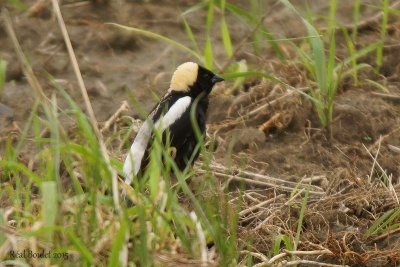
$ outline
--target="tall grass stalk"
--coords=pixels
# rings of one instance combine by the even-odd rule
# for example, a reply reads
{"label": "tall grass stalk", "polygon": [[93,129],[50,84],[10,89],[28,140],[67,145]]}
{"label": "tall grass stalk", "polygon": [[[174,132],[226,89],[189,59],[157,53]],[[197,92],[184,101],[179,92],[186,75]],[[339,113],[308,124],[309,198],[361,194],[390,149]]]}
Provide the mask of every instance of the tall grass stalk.
{"label": "tall grass stalk", "polygon": [[353,6],[353,12],[352,16],[353,18],[353,22],[354,28],[353,26],[351,38],[353,43],[356,43],[357,36],[358,32],[358,28],[357,26],[359,22],[360,18],[360,12],[361,0],[355,0]]}
{"label": "tall grass stalk", "polygon": [[6,74],[7,62],[4,60],[0,59],[0,100],[2,97],[3,91],[5,83],[6,78]]}
{"label": "tall grass stalk", "polygon": [[383,52],[384,44],[387,32],[388,19],[389,13],[389,0],[383,0],[382,3],[382,10],[383,14],[381,23],[380,32],[380,39],[376,54],[376,62],[378,69],[381,67],[383,59]]}

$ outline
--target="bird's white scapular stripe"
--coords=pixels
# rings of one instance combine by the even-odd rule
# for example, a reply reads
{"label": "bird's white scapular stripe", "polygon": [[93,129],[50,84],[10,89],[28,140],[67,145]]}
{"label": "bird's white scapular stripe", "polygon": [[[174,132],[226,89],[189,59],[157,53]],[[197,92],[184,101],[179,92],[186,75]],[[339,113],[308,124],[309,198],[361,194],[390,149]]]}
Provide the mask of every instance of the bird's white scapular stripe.
{"label": "bird's white scapular stripe", "polygon": [[139,171],[142,160],[149,141],[151,137],[153,126],[160,129],[162,132],[173,124],[177,120],[178,120],[189,107],[192,100],[190,96],[186,96],[177,100],[170,108],[165,115],[161,117],[152,125],[150,118],[145,121],[139,131],[131,147],[123,166],[123,173],[125,177],[125,183],[131,184],[133,178]]}
{"label": "bird's white scapular stripe", "polygon": [[191,98],[190,96],[186,96],[179,99],[174,103],[163,117],[156,122],[155,126],[158,127],[160,126],[162,130],[163,131],[173,124],[177,119],[179,119],[189,106],[191,102]]}
{"label": "bird's white scapular stripe", "polygon": [[123,168],[123,173],[125,177],[125,181],[127,184],[131,184],[133,176],[137,174],[140,168],[141,161],[144,155],[146,148],[151,136],[152,130],[152,123],[150,119],[147,119],[140,128],[127,156]]}
{"label": "bird's white scapular stripe", "polygon": [[172,77],[170,86],[169,91],[188,91],[190,87],[194,84],[197,78],[198,74],[198,68],[199,68],[198,64],[191,62],[187,62],[182,64],[177,68]]}

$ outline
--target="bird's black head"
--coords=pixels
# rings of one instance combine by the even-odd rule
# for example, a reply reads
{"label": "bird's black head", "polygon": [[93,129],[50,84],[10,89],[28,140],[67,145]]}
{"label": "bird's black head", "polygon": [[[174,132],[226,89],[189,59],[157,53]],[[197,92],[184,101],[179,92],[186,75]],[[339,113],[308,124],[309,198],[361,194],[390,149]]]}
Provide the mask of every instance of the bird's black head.
{"label": "bird's black head", "polygon": [[195,63],[191,62],[187,62],[180,65],[174,73],[171,81],[170,90],[171,91],[185,92],[193,97],[197,97],[198,95],[203,94],[206,96],[210,93],[214,85],[219,82],[223,81],[223,78],[215,74],[209,70]]}

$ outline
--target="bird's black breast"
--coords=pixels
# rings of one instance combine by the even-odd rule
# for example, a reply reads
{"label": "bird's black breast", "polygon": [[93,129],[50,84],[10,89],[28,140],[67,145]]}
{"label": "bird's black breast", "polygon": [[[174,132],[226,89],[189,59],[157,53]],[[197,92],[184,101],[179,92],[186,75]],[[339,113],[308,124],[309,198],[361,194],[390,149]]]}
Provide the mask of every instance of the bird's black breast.
{"label": "bird's black breast", "polygon": [[[169,129],[170,137],[170,146],[176,148],[176,152],[175,161],[179,169],[183,170],[186,166],[188,161],[192,156],[198,142],[198,138],[203,138],[205,130],[206,120],[206,115],[208,107],[208,100],[205,98],[198,102],[198,104],[193,111],[193,105],[190,106],[176,122],[171,125]],[[200,132],[200,136],[197,136],[193,127],[193,123],[190,115],[192,111],[195,112],[196,124],[197,122]],[[196,160],[199,154],[199,150],[194,156],[193,161]]]}

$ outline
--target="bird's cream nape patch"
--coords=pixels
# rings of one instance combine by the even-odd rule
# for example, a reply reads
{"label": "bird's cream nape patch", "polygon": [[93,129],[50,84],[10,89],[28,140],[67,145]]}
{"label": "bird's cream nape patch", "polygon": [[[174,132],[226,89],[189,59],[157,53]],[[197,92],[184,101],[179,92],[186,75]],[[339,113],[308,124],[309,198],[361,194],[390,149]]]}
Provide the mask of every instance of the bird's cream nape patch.
{"label": "bird's cream nape patch", "polygon": [[199,67],[197,63],[191,62],[186,62],[177,67],[177,68],[172,77],[170,86],[169,91],[185,91],[189,90],[189,87],[193,85],[197,79]]}

